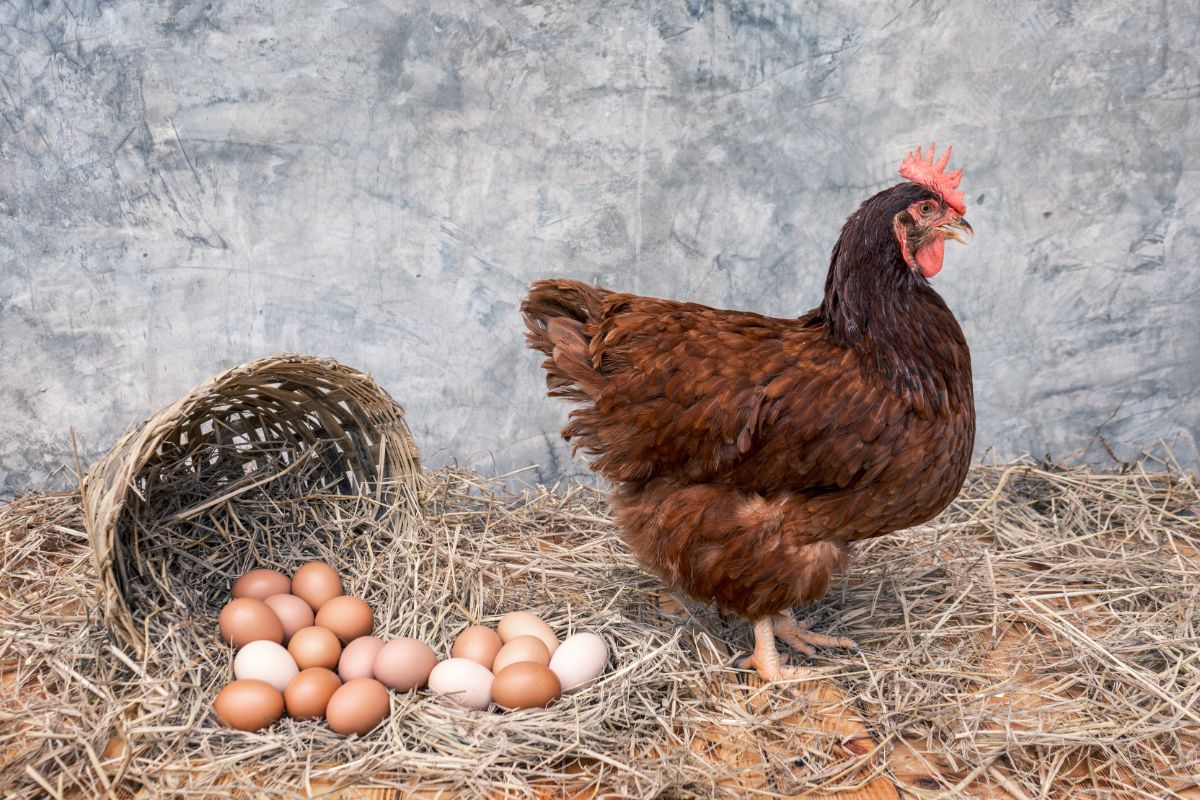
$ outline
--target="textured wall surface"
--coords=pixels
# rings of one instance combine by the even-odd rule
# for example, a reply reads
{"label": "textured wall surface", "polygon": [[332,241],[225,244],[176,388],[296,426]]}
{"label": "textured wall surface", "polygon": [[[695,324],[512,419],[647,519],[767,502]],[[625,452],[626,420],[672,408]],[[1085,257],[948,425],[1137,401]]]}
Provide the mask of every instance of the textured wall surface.
{"label": "textured wall surface", "polygon": [[371,372],[404,404],[430,464],[456,460],[487,471],[537,465],[541,480],[587,472],[556,436],[567,409],[543,397],[538,358],[524,349],[517,305],[531,278],[564,274],[638,292],[796,316],[818,302],[828,257],[845,217],[866,197],[891,183],[904,152],[932,138],[954,143],[977,239],[968,249],[951,245],[936,286],[959,316],[975,354],[980,451],[1104,457],[1098,431],[1122,458],[1164,437],[1194,466],[1200,415],[1200,4],[1111,0],[1012,4],[983,0],[879,3],[578,0],[569,3],[208,0],[24,3],[0,4],[0,492],[32,486],[70,458],[70,428],[77,430],[85,460],[106,450],[120,432],[217,370],[282,349],[325,354]]}

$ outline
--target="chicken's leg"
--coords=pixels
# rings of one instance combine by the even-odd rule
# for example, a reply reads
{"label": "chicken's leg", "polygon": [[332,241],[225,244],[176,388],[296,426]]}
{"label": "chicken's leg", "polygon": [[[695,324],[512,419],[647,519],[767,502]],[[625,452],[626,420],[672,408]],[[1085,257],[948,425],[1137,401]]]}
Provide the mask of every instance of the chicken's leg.
{"label": "chicken's leg", "polygon": [[815,654],[815,648],[826,647],[857,648],[857,643],[849,638],[838,637],[812,632],[807,622],[797,621],[790,610],[786,610],[774,617],[774,635],[790,647],[810,656]]}
{"label": "chicken's leg", "polygon": [[741,660],[739,666],[743,668],[754,668],[764,680],[773,681],[799,679],[811,674],[811,670],[783,663],[776,648],[775,637],[791,647],[808,655],[813,655],[816,647],[834,647],[853,648],[858,646],[852,639],[831,636],[812,632],[805,623],[797,621],[790,610],[778,614],[761,618],[754,623],[755,645],[753,654]]}
{"label": "chicken's leg", "polygon": [[764,680],[769,682],[800,679],[808,676],[812,670],[782,663],[775,644],[775,632],[774,625],[775,617],[767,616],[754,621],[755,645],[753,654],[740,660],[738,666],[745,669],[754,668]]}

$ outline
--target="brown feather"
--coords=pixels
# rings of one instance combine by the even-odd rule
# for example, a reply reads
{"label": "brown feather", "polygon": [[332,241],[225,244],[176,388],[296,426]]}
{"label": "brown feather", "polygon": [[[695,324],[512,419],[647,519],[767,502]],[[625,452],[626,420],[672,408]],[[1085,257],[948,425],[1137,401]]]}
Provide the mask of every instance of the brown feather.
{"label": "brown feather", "polygon": [[795,320],[614,292],[567,279],[536,282],[522,307],[531,347],[545,354],[549,393],[578,402],[562,435],[593,458],[591,467],[616,484],[612,505],[623,534],[646,567],[693,595],[754,618],[820,597],[853,542],[927,521],[949,503],[964,481],[973,445],[974,416],[969,349],[952,314],[926,281],[906,266],[893,239],[892,215],[924,191],[908,183],[874,196],[848,221],[834,253],[822,306]]}

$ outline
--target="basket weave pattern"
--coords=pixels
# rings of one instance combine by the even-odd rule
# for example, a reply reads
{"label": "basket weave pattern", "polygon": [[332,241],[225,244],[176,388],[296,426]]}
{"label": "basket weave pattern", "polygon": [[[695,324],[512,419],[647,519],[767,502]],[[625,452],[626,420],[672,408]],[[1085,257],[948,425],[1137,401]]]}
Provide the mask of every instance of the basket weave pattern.
{"label": "basket weave pattern", "polygon": [[[206,381],[129,433],[83,477],[82,488],[86,524],[99,571],[106,623],[119,640],[141,653],[145,635],[131,612],[127,590],[131,577],[164,568],[156,554],[144,552],[137,534],[148,526],[201,522],[209,514],[251,492],[295,491],[375,494],[381,507],[420,506],[422,487],[419,452],[404,419],[403,409],[367,375],[328,359],[286,354],[246,363]],[[204,535],[205,525],[197,524],[189,536]]]}

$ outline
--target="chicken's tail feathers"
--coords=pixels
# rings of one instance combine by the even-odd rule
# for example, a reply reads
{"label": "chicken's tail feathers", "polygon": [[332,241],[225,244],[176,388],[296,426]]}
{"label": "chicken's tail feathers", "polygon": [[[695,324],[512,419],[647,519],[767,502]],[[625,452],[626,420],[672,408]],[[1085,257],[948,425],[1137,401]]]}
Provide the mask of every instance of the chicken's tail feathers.
{"label": "chicken's tail feathers", "polygon": [[564,279],[535,281],[521,307],[527,330],[527,345],[547,356],[542,366],[546,369],[548,393],[554,397],[561,397],[581,402],[594,399],[606,381],[593,364],[589,348],[590,337],[584,329],[587,324],[597,320],[603,302],[610,291],[581,282]]}
{"label": "chicken's tail feathers", "polygon": [[545,320],[552,317],[566,317],[582,323],[596,319],[607,296],[612,293],[608,290],[579,281],[564,279],[548,279],[534,282],[527,297],[522,304],[522,310],[527,322],[540,321],[544,324]]}

